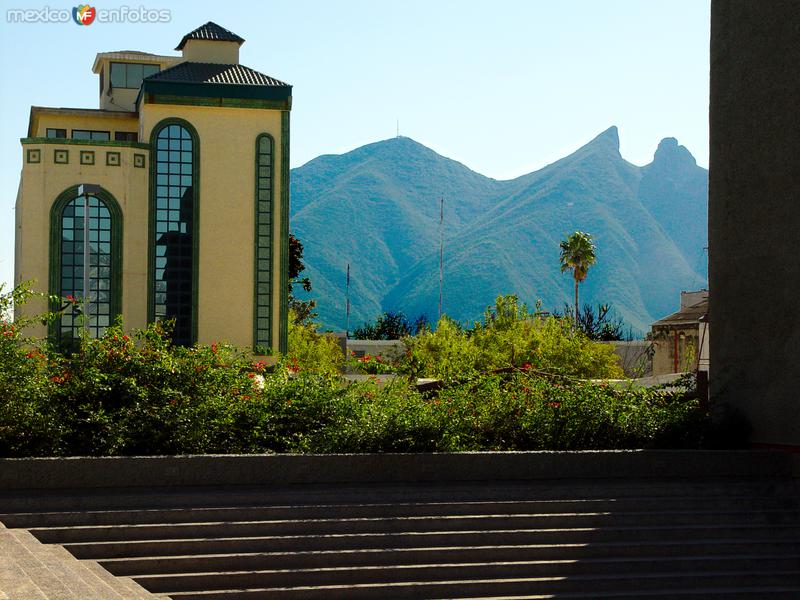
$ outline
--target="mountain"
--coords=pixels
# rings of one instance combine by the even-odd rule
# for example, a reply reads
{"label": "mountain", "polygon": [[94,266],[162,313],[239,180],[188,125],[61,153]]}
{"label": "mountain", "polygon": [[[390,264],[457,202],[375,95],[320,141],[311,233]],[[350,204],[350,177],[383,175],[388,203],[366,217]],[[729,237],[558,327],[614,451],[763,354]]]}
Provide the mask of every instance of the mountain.
{"label": "mountain", "polygon": [[475,320],[499,293],[516,293],[531,306],[540,298],[545,309],[561,309],[572,293],[571,277],[559,271],[559,242],[577,228],[594,235],[598,259],[581,288],[582,302],[611,302],[626,322],[643,333],[652,321],[674,310],[681,290],[705,285],[707,273],[703,249],[707,244],[707,171],[697,166],[691,154],[672,137],[661,141],[651,164],[639,168],[621,158],[617,128],[613,126],[574,153],[538,171],[505,182],[488,178],[408,138],[400,137],[364,146],[342,155],[323,155],[292,171],[291,231],[304,243],[307,269],[324,327],[345,328],[345,274],[348,261],[351,267],[351,329],[387,310],[402,310],[408,317],[425,314],[434,321],[438,313],[439,239],[440,198],[444,198],[445,230],[445,261],[444,312],[460,321]]}

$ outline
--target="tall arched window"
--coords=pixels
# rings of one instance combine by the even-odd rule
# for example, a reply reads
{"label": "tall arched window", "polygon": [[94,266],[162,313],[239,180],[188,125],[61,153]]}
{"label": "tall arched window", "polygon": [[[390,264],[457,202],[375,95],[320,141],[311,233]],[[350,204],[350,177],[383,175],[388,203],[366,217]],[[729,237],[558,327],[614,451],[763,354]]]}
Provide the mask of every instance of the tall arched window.
{"label": "tall arched window", "polygon": [[122,217],[117,201],[106,191],[88,197],[88,219],[86,215],[86,199],[78,194],[77,187],[71,187],[58,197],[51,210],[50,279],[50,295],[75,298],[78,302],[68,305],[51,329],[51,333],[58,343],[69,346],[78,337],[81,329],[86,329],[90,337],[101,337],[121,311],[121,253]]}
{"label": "tall arched window", "polygon": [[154,183],[151,193],[151,221],[150,320],[174,319],[173,341],[177,344],[190,345],[196,340],[197,246],[197,169],[198,159],[197,136],[190,124],[177,118],[160,122],[154,129],[151,139],[153,149],[152,164]]}
{"label": "tall arched window", "polygon": [[268,134],[260,134],[256,140],[255,254],[254,347],[257,352],[262,352],[271,347],[272,303],[273,242],[272,229],[274,225],[273,208],[273,153],[274,139]]}

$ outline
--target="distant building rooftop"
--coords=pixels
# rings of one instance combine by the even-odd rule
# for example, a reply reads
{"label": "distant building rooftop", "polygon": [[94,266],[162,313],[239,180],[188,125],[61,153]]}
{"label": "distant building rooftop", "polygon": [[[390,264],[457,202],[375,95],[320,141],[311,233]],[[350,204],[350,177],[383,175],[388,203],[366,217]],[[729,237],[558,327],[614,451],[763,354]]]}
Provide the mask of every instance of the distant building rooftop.
{"label": "distant building rooftop", "polygon": [[689,326],[693,324],[697,324],[708,312],[708,299],[706,298],[699,302],[683,308],[676,312],[657,321],[652,324],[652,328],[663,327],[678,327]]}

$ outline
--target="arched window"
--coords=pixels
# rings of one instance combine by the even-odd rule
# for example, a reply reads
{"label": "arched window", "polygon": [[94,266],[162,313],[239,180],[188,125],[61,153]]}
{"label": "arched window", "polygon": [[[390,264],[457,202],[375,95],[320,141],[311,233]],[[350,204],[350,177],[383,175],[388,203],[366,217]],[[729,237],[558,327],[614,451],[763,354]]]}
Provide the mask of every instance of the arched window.
{"label": "arched window", "polygon": [[254,347],[258,353],[271,347],[272,301],[273,243],[273,153],[274,139],[268,134],[260,134],[256,140],[255,250]]}
{"label": "arched window", "polygon": [[[77,302],[68,306],[51,328],[51,333],[58,344],[69,345],[78,337],[82,328],[92,337],[101,337],[121,311],[121,254],[122,216],[117,202],[108,192],[102,191],[87,198],[78,195],[77,187],[71,187],[58,197],[51,210],[50,279],[50,293],[55,296],[74,297]],[[88,218],[85,217],[88,199]]]}
{"label": "arched window", "polygon": [[151,139],[153,149],[152,164],[154,183],[151,193],[151,217],[150,320],[174,319],[173,341],[177,344],[190,345],[196,340],[197,246],[197,171],[198,157],[197,136],[190,124],[177,118],[160,122],[154,129]]}

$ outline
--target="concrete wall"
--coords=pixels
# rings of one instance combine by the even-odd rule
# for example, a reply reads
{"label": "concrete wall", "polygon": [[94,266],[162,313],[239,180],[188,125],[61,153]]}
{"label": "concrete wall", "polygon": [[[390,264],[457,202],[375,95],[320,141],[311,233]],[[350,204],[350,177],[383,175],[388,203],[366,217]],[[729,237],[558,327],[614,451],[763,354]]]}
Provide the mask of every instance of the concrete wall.
{"label": "concrete wall", "polygon": [[401,358],[405,353],[405,344],[400,340],[361,340],[349,339],[346,341],[348,354],[354,352],[357,358],[368,354],[372,356],[381,356],[382,359],[391,360],[395,360]]}
{"label": "concrete wall", "polygon": [[711,345],[711,398],[742,410],[754,425],[752,442],[800,446],[800,293],[800,262],[797,251],[800,228],[800,187],[800,106],[797,99],[800,88],[800,7],[796,0],[713,0],[711,14],[710,154],[709,200],[710,322],[714,329]]}
{"label": "concrete wall", "polygon": [[229,42],[191,39],[187,40],[182,51],[182,60],[196,62],[230,64],[238,64],[240,44],[236,42],[227,41]]}
{"label": "concrete wall", "polygon": [[[683,328],[670,328],[655,332],[653,342],[654,350],[652,366],[652,375],[658,375],[695,371],[700,343],[698,325],[693,325]],[[677,339],[677,369],[676,366],[676,337]]]}
{"label": "concrete wall", "polygon": [[636,378],[646,377],[652,374],[653,370],[652,342],[644,340],[637,340],[633,341],[622,341],[606,342],[613,346],[615,354],[619,357],[619,363],[627,377]]}
{"label": "concrete wall", "polygon": [[396,484],[426,482],[470,482],[555,480],[568,479],[632,479],[701,478],[790,477],[798,475],[796,457],[788,453],[739,451],[630,450],[620,451],[444,453],[412,454],[306,455],[221,455],[142,457],[0,459],[0,490],[17,490],[170,486],[261,485],[392,482]]}

